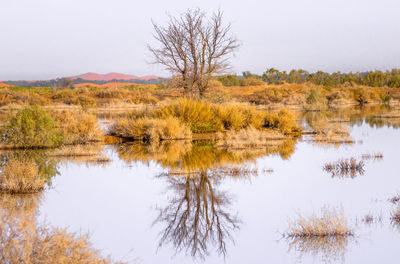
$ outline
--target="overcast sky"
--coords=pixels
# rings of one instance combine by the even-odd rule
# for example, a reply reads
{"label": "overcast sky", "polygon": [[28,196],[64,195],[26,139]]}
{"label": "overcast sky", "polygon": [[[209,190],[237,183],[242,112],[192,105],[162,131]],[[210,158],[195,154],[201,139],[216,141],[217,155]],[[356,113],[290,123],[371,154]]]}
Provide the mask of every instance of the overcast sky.
{"label": "overcast sky", "polygon": [[153,43],[151,19],[161,24],[166,21],[166,13],[178,14],[188,8],[199,7],[205,11],[210,12],[220,8],[224,11],[225,20],[233,23],[232,30],[243,44],[232,61],[234,72],[240,73],[246,70],[261,74],[266,68],[273,67],[283,70],[302,68],[310,71],[321,70],[330,72],[339,70],[343,72],[379,69],[384,70],[396,67],[400,68],[400,0],[262,0],[231,1],[213,0],[189,1],[185,0],[151,1],[117,0],[0,0],[0,80],[33,79],[44,79],[81,74],[87,72],[105,73],[116,72],[143,76],[154,74],[164,76],[170,74],[161,68],[147,63],[151,59],[145,45]]}

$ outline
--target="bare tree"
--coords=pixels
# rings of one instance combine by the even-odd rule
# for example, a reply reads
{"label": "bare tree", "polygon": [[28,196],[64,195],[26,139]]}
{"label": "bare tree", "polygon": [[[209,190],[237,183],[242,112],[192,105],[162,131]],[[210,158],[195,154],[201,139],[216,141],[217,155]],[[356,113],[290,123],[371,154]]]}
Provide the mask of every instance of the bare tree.
{"label": "bare tree", "polygon": [[220,10],[209,17],[197,8],[196,9],[188,10],[179,17],[174,17],[170,15],[167,25],[164,27],[153,22],[154,32],[154,36],[160,46],[156,47],[148,46],[149,50],[155,57],[154,63],[161,64],[172,73],[180,76],[186,94],[192,95],[197,94],[202,97],[208,85],[208,82],[214,74],[219,74],[225,72],[229,67],[229,58],[239,46],[239,42],[231,33],[231,24],[224,25],[222,19],[224,14]]}

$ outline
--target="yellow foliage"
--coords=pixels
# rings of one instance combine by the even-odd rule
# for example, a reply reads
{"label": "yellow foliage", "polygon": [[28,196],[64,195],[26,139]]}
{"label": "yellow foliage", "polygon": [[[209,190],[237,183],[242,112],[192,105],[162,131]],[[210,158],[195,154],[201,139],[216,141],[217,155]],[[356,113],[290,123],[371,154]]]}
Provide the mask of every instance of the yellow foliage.
{"label": "yellow foliage", "polygon": [[127,138],[131,138],[137,140],[154,141],[176,139],[191,139],[191,132],[189,128],[185,125],[180,122],[177,118],[171,117],[167,117],[166,119],[150,118],[140,118],[135,120],[124,118],[119,120],[111,126],[110,130],[110,134],[116,136]]}
{"label": "yellow foliage", "polygon": [[57,122],[58,126],[62,132],[64,137],[63,142],[65,144],[76,144],[92,142],[100,141],[102,133],[98,125],[97,116],[83,112],[65,111],[61,112],[54,112],[53,115]]}

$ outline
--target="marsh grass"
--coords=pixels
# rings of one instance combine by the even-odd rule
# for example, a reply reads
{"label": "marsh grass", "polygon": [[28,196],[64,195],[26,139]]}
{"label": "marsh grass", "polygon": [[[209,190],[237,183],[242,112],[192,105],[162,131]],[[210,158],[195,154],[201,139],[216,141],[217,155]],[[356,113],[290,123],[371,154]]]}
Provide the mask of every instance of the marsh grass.
{"label": "marsh grass", "polygon": [[394,204],[396,204],[400,202],[400,195],[398,194],[389,199],[390,202]]}
{"label": "marsh grass", "polygon": [[134,120],[125,118],[117,120],[109,129],[109,133],[114,136],[130,139],[138,140],[142,140],[148,142],[152,141],[186,139],[191,139],[192,135],[191,131],[186,125],[181,123],[177,118],[169,117],[165,119],[151,118],[141,118]]}
{"label": "marsh grass", "polygon": [[40,177],[36,164],[32,161],[22,161],[15,159],[9,159],[6,164],[1,167],[2,171],[0,174],[0,191],[4,193],[10,193],[14,194],[19,193],[34,193],[42,191],[46,185],[46,180]]}
{"label": "marsh grass", "polygon": [[400,229],[400,208],[399,206],[391,213],[391,217],[390,217],[392,225]]}
{"label": "marsh grass", "polygon": [[354,178],[359,175],[363,175],[365,171],[364,169],[364,165],[365,165],[363,161],[358,161],[354,158],[349,158],[351,159],[344,159],[337,161],[333,163],[327,163],[323,166],[323,170],[332,174],[332,177],[349,177]]}
{"label": "marsh grass", "polygon": [[111,160],[109,157],[102,153],[103,149],[103,146],[99,144],[88,144],[84,145],[71,145],[63,146],[60,148],[56,149],[49,154],[49,156],[54,158],[58,161],[66,164],[71,163],[91,165],[104,165],[108,164]]}
{"label": "marsh grass", "polygon": [[319,215],[314,214],[309,217],[305,217],[301,215],[299,215],[297,220],[289,222],[289,231],[285,235],[291,238],[316,237],[341,237],[352,236],[353,232],[348,225],[347,221],[344,215],[343,209],[332,208],[328,207],[323,207]]}
{"label": "marsh grass", "polygon": [[230,131],[226,133],[221,135],[221,140],[218,141],[219,146],[228,147],[240,148],[257,147],[263,147],[267,146],[276,145],[277,141],[283,140],[286,138],[283,134],[276,130],[269,129],[259,130],[253,127],[248,127],[237,131]]}
{"label": "marsh grass", "polygon": [[96,116],[82,111],[67,111],[62,111],[53,112],[52,115],[56,121],[58,129],[60,130],[63,136],[63,144],[84,144],[92,142],[97,142],[102,140],[102,135],[103,133],[98,125],[98,121]]}
{"label": "marsh grass", "polygon": [[367,161],[371,160],[375,161],[379,161],[383,160],[383,154],[379,152],[375,152],[377,153],[366,153],[361,155],[361,157],[362,159]]}
{"label": "marsh grass", "polygon": [[172,102],[157,109],[152,109],[135,111],[128,115],[128,119],[140,121],[143,118],[164,120],[168,118],[176,118],[191,129],[192,133],[204,133],[221,132],[234,130],[237,131],[244,128],[253,127],[257,129],[268,128],[276,129],[284,134],[290,134],[301,130],[297,124],[294,115],[289,111],[285,109],[276,114],[263,110],[259,110],[252,106],[241,104],[213,104],[208,102],[184,98]]}

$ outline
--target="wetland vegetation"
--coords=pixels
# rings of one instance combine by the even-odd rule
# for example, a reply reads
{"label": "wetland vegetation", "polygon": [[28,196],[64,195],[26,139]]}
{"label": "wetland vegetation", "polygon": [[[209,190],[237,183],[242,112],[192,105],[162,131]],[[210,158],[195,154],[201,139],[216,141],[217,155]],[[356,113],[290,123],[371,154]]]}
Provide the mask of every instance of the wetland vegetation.
{"label": "wetland vegetation", "polygon": [[[353,262],[365,262],[365,253],[359,252],[352,242],[359,241],[361,249],[374,251],[383,262],[387,254],[359,239],[359,234],[366,234],[393,255],[398,253],[400,217],[399,194],[387,201],[388,193],[396,193],[400,182],[397,174],[400,118],[400,70],[347,73],[309,72],[301,69],[288,72],[270,68],[260,75],[244,72],[240,75],[228,74],[229,60],[241,44],[231,32],[231,24],[223,24],[223,12],[218,11],[210,16],[198,9],[190,9],[180,17],[169,16],[165,26],[152,22],[156,44],[147,46],[155,62],[169,70],[173,76],[135,84],[122,80],[104,82],[64,79],[33,82],[20,81],[0,83],[0,262],[5,263],[121,263],[130,262],[161,263],[224,262],[231,263],[294,262],[293,251],[305,262],[344,262],[347,257]],[[283,243],[275,243],[277,231],[283,234]],[[92,236],[80,233],[81,229],[94,232]],[[311,206],[312,211],[321,208],[319,213],[307,213]],[[375,221],[383,224],[381,229],[376,228]],[[121,260],[116,262],[109,254]]]}

